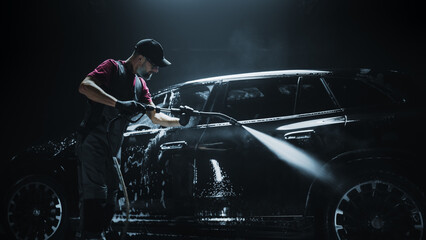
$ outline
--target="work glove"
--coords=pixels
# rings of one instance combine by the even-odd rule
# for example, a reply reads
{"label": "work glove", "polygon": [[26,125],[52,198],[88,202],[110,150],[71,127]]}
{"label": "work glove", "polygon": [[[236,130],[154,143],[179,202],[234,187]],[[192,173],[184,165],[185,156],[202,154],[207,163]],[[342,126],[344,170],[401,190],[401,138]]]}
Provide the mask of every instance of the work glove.
{"label": "work glove", "polygon": [[180,115],[179,124],[182,126],[186,126],[189,122],[190,116],[193,114],[194,110],[194,109],[188,106],[181,106],[179,107],[180,111]]}
{"label": "work glove", "polygon": [[145,114],[146,110],[144,106],[141,104],[133,100],[129,101],[117,101],[115,107],[121,114],[130,115],[134,115],[140,113],[141,113]]}
{"label": "work glove", "polygon": [[156,107],[155,105],[155,107],[151,105],[146,105],[145,107],[146,111],[155,111],[156,113],[160,113],[161,111],[160,107]]}

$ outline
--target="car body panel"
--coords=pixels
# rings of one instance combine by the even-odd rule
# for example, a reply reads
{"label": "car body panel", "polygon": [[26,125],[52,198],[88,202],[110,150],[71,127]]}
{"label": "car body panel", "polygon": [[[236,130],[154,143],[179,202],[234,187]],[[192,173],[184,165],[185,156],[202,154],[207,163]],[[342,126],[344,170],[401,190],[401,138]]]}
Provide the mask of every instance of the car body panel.
{"label": "car body panel", "polygon": [[[300,164],[283,160],[274,155],[256,139],[241,127],[224,122],[214,120],[212,122],[178,130],[179,134],[174,134],[174,130],[159,130],[170,131],[170,135],[156,144],[157,148],[166,142],[172,143],[183,141],[190,136],[191,142],[185,148],[185,152],[181,149],[173,150],[174,163],[180,161],[185,165],[186,187],[172,182],[173,177],[169,176],[170,186],[176,186],[185,189],[186,196],[181,195],[181,199],[175,194],[169,194],[170,201],[192,203],[182,214],[192,216],[209,216],[213,217],[236,216],[274,216],[303,215],[310,187],[318,176],[317,169],[307,169]],[[310,72],[277,71],[254,74],[233,75],[188,82],[187,86],[199,84],[210,84],[217,81],[212,92],[215,92],[204,107],[209,110],[222,112],[226,93],[229,89],[228,83],[258,80],[264,81],[289,77],[296,77],[300,88],[303,81],[308,82],[318,81],[318,86],[323,85],[330,100],[330,108],[322,111],[306,111],[297,114],[301,96],[296,96],[293,114],[285,116],[240,120],[243,125],[271,136],[288,142],[298,150],[309,155],[315,167],[327,166],[327,162],[343,152],[356,149],[379,148],[388,144],[374,137],[393,128],[391,122],[395,119],[394,108],[385,109],[381,108],[343,109],[324,79],[332,73],[326,71]],[[167,207],[161,196],[167,195],[164,186],[158,185],[157,199],[166,211],[159,214],[175,214],[172,207]],[[322,172],[324,178],[332,179],[333,172]],[[162,151],[158,151],[158,155],[166,161],[171,162],[171,157],[164,157]],[[154,214],[153,209],[147,209],[147,214]],[[156,172],[167,169],[165,166],[158,168]],[[166,182],[162,176],[157,184]],[[184,198],[192,195],[191,202]],[[211,122],[212,118],[200,122]],[[167,167],[178,169],[175,165]],[[169,89],[178,89],[179,85]],[[177,161],[176,155],[182,158]],[[183,180],[173,179],[178,182]],[[300,89],[296,92],[300,94]]]}
{"label": "car body panel", "polygon": [[[136,124],[130,126],[124,136],[121,165],[130,201],[132,231],[147,231],[161,233],[159,229],[189,233],[198,229],[200,234],[216,234],[221,231],[229,237],[231,229],[250,229],[270,235],[274,232],[281,236],[312,226],[312,216],[323,189],[333,189],[337,182],[344,181],[348,173],[370,166],[380,169],[390,169],[412,174],[410,179],[424,192],[425,188],[420,171],[416,167],[421,159],[422,137],[425,131],[415,123],[425,120],[422,108],[408,104],[405,98],[383,87],[383,79],[367,68],[350,71],[291,70],[229,75],[191,81],[171,86],[152,95],[156,106],[167,108],[188,105],[200,111],[222,112],[237,119],[240,125],[236,125],[214,117],[192,116],[187,127],[165,128],[153,125],[146,115]],[[75,183],[75,168],[77,160],[73,152],[75,141],[73,134],[69,139],[47,147],[32,148],[34,154],[23,154],[13,159],[48,159],[59,163],[61,178],[74,178],[70,183]],[[356,82],[356,86],[368,86],[376,90],[355,96],[336,93],[336,89],[348,89],[345,84],[336,83],[336,79],[351,79]],[[371,104],[383,97],[390,100],[381,104]],[[115,221],[119,226],[125,220],[119,216]],[[360,107],[349,105],[356,101],[363,103]],[[120,196],[120,208],[125,200]],[[76,196],[76,183],[72,192]],[[306,158],[294,157],[302,155]]]}

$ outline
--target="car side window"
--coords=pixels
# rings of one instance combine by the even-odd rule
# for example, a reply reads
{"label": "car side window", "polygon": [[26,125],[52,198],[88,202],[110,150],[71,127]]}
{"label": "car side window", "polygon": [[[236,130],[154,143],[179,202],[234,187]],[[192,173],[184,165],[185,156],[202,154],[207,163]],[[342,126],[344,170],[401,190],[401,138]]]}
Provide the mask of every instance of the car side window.
{"label": "car side window", "polygon": [[230,116],[240,120],[274,117],[293,114],[296,90],[297,88],[297,78],[278,78],[274,79],[267,79],[245,80],[230,82],[223,106],[223,110],[219,110]]}
{"label": "car side window", "polygon": [[[182,105],[187,105],[197,110],[203,110],[212,89],[214,85],[204,85],[200,86],[193,86],[189,87],[179,88],[156,95],[152,97],[153,103],[157,106],[163,108],[178,108]],[[160,125],[153,124],[146,114],[136,123],[129,124],[128,130],[154,129],[161,128]],[[187,126],[188,127],[194,126],[199,123],[200,117],[191,116],[190,121]],[[166,113],[164,114],[171,115],[170,113]]]}
{"label": "car side window", "polygon": [[325,78],[326,82],[336,98],[340,105],[345,108],[367,106],[376,105],[391,104],[392,100],[382,92],[360,80],[347,78]]}
{"label": "car side window", "polygon": [[296,114],[304,113],[315,112],[334,109],[337,107],[332,100],[323,84],[319,78],[309,77],[302,77],[299,83],[299,88],[298,97],[296,105]]}
{"label": "car side window", "polygon": [[171,92],[168,106],[172,108],[179,108],[181,105],[184,106],[186,105],[193,108],[193,109],[202,111],[203,110],[212,89],[213,85],[201,85],[203,86],[189,87],[185,88],[177,89]]}
{"label": "car side window", "polygon": [[[213,88],[213,84],[205,85],[186,87],[174,90],[170,92],[170,96],[168,102],[167,107],[174,108],[178,108],[181,106],[188,106],[196,110],[203,111],[205,107],[207,101]],[[202,117],[200,116],[191,116],[190,121],[186,127],[191,127],[201,123]]]}
{"label": "car side window", "polygon": [[152,100],[154,104],[158,107],[164,108],[168,108],[169,104],[169,100],[170,98],[171,92],[167,92],[160,94],[153,97]]}
{"label": "car side window", "polygon": [[[128,128],[127,126],[127,131],[132,131],[150,129],[157,129],[161,127],[160,125],[153,124],[149,117],[145,114],[141,117],[140,118],[140,113],[132,118],[132,120],[135,120],[140,119],[135,123],[130,122]],[[163,93],[155,95],[152,98],[153,103],[157,106],[163,108],[167,108],[169,104],[169,101],[171,93],[172,92],[168,91]]]}

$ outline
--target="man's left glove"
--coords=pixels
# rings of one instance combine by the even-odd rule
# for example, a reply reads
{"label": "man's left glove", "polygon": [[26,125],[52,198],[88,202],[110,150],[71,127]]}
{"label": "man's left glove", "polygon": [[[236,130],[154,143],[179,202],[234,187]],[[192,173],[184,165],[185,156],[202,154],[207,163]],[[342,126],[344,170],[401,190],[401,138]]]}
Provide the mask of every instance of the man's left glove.
{"label": "man's left glove", "polygon": [[193,114],[194,110],[194,109],[188,106],[181,106],[179,107],[180,111],[180,115],[179,124],[182,126],[186,126],[189,122],[190,116]]}
{"label": "man's left glove", "polygon": [[133,100],[131,101],[117,101],[115,106],[116,110],[117,108],[121,114],[130,115],[134,115],[140,113],[141,113],[145,114],[146,110],[144,106],[141,104]]}

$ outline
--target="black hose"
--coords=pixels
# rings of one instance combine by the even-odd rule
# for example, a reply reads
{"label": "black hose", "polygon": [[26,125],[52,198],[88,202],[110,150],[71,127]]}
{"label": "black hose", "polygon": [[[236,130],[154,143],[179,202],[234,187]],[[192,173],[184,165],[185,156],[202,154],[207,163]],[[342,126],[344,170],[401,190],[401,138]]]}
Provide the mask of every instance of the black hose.
{"label": "black hose", "polygon": [[124,240],[126,236],[129,222],[130,208],[130,204],[129,200],[126,186],[123,175],[122,174],[120,165],[116,157],[113,156],[113,149],[110,136],[110,131],[112,126],[114,122],[121,118],[125,117],[128,121],[134,123],[140,120],[143,115],[143,114],[136,120],[131,120],[125,116],[124,116],[120,114],[108,122],[107,129],[107,135],[106,133],[110,154],[112,159],[120,182],[125,199],[126,213],[126,220],[124,224],[120,239]]}

